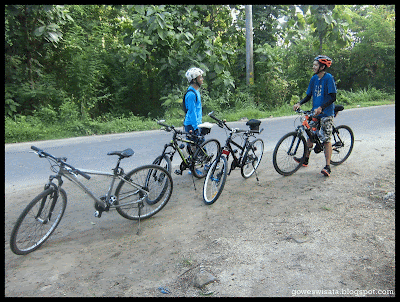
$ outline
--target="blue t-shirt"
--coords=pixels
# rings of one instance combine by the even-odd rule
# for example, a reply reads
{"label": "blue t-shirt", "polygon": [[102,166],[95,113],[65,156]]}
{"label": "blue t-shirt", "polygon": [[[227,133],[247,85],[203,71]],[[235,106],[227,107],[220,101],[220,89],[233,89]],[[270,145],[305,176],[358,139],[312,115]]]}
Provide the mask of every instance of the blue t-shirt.
{"label": "blue t-shirt", "polygon": [[[318,75],[314,75],[311,79],[307,91],[307,95],[312,95],[313,101],[313,106],[312,110],[314,110],[331,100],[331,96],[329,96],[329,93],[337,93],[335,82],[333,77],[330,73],[326,73],[320,80]],[[334,116],[334,102],[331,105],[324,109],[322,113],[318,116],[321,117]]]}
{"label": "blue t-shirt", "polygon": [[[193,91],[194,93],[190,92],[187,93],[185,97],[185,103],[187,110],[186,117],[185,115],[184,125],[186,126],[191,125],[195,131],[198,127],[198,125],[202,123],[202,108],[200,92],[195,89],[191,86],[187,89]],[[195,94],[197,95],[197,100],[196,102],[196,98]]]}

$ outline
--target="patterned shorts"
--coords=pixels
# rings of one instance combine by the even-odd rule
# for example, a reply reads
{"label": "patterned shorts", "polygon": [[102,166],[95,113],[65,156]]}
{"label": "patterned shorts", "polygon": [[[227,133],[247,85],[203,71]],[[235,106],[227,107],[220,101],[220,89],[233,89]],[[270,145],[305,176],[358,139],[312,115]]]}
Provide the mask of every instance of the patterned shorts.
{"label": "patterned shorts", "polygon": [[333,128],[333,116],[328,116],[330,117],[322,117],[320,121],[321,128],[320,129],[320,135],[321,140],[325,143],[327,143],[331,141],[331,137]]}

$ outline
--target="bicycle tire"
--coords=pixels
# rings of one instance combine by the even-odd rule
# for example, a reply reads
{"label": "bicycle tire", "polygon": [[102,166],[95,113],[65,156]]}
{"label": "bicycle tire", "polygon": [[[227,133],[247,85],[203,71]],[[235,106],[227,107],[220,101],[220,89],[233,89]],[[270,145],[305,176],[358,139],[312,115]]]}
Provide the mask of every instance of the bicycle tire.
{"label": "bicycle tire", "polygon": [[[171,196],[173,189],[173,181],[169,172],[164,168],[157,165],[144,165],[133,170],[126,174],[125,178],[148,191],[148,195],[125,181],[121,180],[117,187],[115,192],[116,200],[115,204],[117,212],[123,217],[127,219],[134,220],[149,218],[159,212],[168,202]],[[124,204],[120,202],[124,200]]]}
{"label": "bicycle tire", "polygon": [[[60,188],[58,196],[49,220],[47,221],[52,202],[57,195],[57,191],[52,187],[50,187],[34,198],[26,207],[20,215],[15,224],[11,233],[10,242],[10,247],[13,253],[19,255],[26,255],[36,250],[45,243],[55,230],[59,224],[65,212],[67,201],[67,196],[65,191]],[[40,210],[40,215],[36,217],[39,212]],[[28,231],[32,228],[32,232]],[[49,224],[49,221],[54,222]]]}
{"label": "bicycle tire", "polygon": [[217,156],[220,151],[221,147],[219,141],[215,139],[209,139],[202,143],[197,149],[193,155],[193,163],[191,166],[191,172],[195,177],[200,179],[205,177],[210,166]]}
{"label": "bicycle tire", "polygon": [[[306,141],[303,135],[300,135],[296,132],[291,132],[284,135],[278,142],[274,149],[273,154],[273,165],[276,171],[283,176],[287,176],[291,175],[297,171],[302,165],[304,161],[304,156],[307,149]],[[299,162],[295,161],[294,157],[298,158]],[[297,151],[296,146],[298,146]],[[296,151],[296,153],[292,152]]]}
{"label": "bicycle tire", "polygon": [[[263,155],[264,149],[264,144],[262,139],[258,138],[251,142],[250,143],[249,148],[247,148],[243,157],[243,164],[241,168],[241,174],[243,178],[248,178],[254,174],[260,163]],[[251,168],[250,169],[247,173],[247,168]]]}
{"label": "bicycle tire", "polygon": [[206,205],[210,205],[214,203],[220,196],[223,190],[227,177],[227,160],[225,156],[220,156],[218,160],[218,157],[212,164],[206,176],[203,187],[203,200]]}
{"label": "bicycle tire", "polygon": [[169,157],[165,155],[160,155],[154,160],[152,164],[158,165],[164,168],[170,173],[171,173],[172,169],[171,161]]}
{"label": "bicycle tire", "polygon": [[333,140],[332,143],[332,148],[331,165],[339,165],[345,161],[350,155],[354,146],[354,135],[352,130],[349,126],[345,125],[341,125],[334,128],[332,135]]}

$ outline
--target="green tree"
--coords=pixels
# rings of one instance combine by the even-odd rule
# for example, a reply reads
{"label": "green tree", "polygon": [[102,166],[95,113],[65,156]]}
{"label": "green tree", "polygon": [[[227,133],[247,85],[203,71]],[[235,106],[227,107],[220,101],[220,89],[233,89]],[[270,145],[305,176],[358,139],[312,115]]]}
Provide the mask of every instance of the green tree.
{"label": "green tree", "polygon": [[5,5],[5,89],[8,94],[10,106],[18,104],[18,110],[15,111],[13,107],[9,107],[12,111],[26,113],[30,112],[41,105],[41,98],[44,102],[48,102],[48,98],[45,93],[46,80],[44,75],[47,62],[47,55],[55,49],[62,38],[63,34],[61,28],[65,24],[72,21],[67,9],[63,6],[57,5]]}
{"label": "green tree", "polygon": [[319,53],[322,54],[324,50],[326,51],[331,49],[331,45],[335,44],[339,47],[345,47],[349,45],[351,40],[349,29],[349,25],[352,21],[352,15],[350,10],[347,6],[339,5],[299,5],[300,9],[302,10],[305,17],[305,21],[309,25],[314,36],[318,38]]}

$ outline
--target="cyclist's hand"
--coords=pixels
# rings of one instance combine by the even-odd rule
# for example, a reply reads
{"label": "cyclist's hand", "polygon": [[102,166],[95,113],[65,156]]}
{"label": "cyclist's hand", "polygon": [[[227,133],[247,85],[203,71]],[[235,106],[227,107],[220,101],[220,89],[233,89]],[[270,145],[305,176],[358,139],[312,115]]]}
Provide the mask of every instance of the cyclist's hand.
{"label": "cyclist's hand", "polygon": [[297,104],[294,104],[293,109],[295,111],[300,108],[300,104],[299,103],[295,103]]}
{"label": "cyclist's hand", "polygon": [[322,111],[322,108],[321,107],[317,107],[319,108],[315,109],[314,114],[315,116],[319,115]]}

